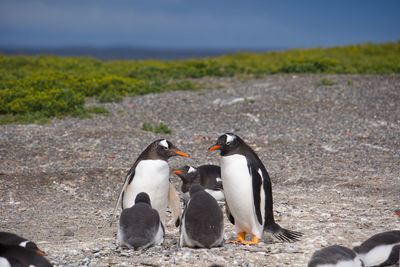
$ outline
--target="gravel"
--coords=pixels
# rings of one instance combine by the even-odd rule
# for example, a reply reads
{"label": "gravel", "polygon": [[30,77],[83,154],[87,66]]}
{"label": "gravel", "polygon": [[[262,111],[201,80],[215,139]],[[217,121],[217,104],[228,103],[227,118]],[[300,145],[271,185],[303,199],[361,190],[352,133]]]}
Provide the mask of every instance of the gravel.
{"label": "gravel", "polygon": [[[212,79],[202,80],[207,86],[220,89],[205,89],[193,92],[177,91],[124,99],[118,103],[103,104],[112,114],[107,117],[96,115],[94,119],[80,119],[74,118],[56,119],[45,125],[0,125],[0,229],[17,233],[36,242],[55,266],[204,266],[215,264],[226,266],[305,266],[314,251],[326,246],[336,244],[352,247],[376,233],[400,228],[400,220],[393,212],[400,207],[400,75],[274,75],[258,80]],[[244,138],[256,151],[264,163],[272,179],[275,217],[280,226],[305,233],[299,243],[279,243],[267,234],[260,244],[253,246],[226,243],[222,248],[204,249],[177,248],[179,232],[172,222],[171,213],[167,214],[165,245],[141,251],[135,251],[116,247],[115,240],[119,210],[115,211],[114,207],[126,174],[140,152],[155,139],[165,137],[191,155],[190,159],[174,157],[169,161],[172,168],[184,165],[219,164],[219,154],[206,150],[223,132],[234,132]],[[172,131],[171,135],[156,134],[140,130],[144,122],[165,123]],[[225,218],[225,240],[237,238],[233,227]],[[316,86],[323,77],[337,83],[331,86]],[[171,176],[173,183],[179,188],[178,177]],[[90,98],[87,105],[101,105]]]}

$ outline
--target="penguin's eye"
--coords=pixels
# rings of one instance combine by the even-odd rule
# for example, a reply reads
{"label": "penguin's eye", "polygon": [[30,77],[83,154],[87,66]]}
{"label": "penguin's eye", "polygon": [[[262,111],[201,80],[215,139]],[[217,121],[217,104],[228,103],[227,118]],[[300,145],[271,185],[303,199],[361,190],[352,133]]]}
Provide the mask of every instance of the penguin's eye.
{"label": "penguin's eye", "polygon": [[230,145],[232,143],[230,142],[226,142],[226,145]]}

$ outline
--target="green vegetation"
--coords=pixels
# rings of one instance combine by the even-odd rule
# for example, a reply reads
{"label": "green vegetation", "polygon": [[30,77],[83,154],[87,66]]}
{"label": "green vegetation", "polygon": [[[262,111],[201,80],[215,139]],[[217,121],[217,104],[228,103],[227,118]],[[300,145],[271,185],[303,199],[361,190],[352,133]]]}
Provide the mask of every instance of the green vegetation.
{"label": "green vegetation", "polygon": [[[50,118],[46,114],[46,112],[31,112],[33,113],[19,114],[10,114],[0,115],[0,125],[12,123],[28,124],[32,123],[43,124],[50,122]],[[91,114],[100,114],[104,116],[108,116],[110,115],[109,111],[105,108],[101,106],[92,106],[87,108],[79,108],[74,110],[69,113],[72,116],[82,118],[92,118]],[[65,114],[59,114],[55,117],[60,118],[65,117]]]}
{"label": "green vegetation", "polygon": [[154,125],[153,124],[149,122],[144,122],[141,129],[145,131],[149,131],[151,132],[158,133],[171,134],[172,132],[168,127],[168,126],[161,122],[157,125],[152,126]]}
{"label": "green vegetation", "polygon": [[348,79],[346,83],[348,86],[353,86],[354,83],[353,82],[351,79]]}
{"label": "green vegetation", "polygon": [[337,84],[337,83],[326,78],[322,78],[321,80],[315,83],[318,86],[329,86]]}
{"label": "green vegetation", "polygon": [[400,41],[395,43],[352,45],[354,46],[309,49],[296,49],[279,52],[253,53],[240,53],[205,59],[192,59],[180,61],[159,61],[155,60],[135,61],[119,61],[107,62],[89,58],[68,58],[49,56],[0,56],[0,123],[21,122],[46,122],[48,118],[69,115],[84,117],[91,112],[85,111],[84,104],[87,97],[95,97],[100,102],[118,101],[125,96],[135,96],[151,93],[158,93],[173,90],[197,90],[202,86],[193,79],[205,77],[231,77],[235,76],[242,80],[250,78],[258,78],[268,74],[283,73],[327,73],[370,74],[400,73]]}

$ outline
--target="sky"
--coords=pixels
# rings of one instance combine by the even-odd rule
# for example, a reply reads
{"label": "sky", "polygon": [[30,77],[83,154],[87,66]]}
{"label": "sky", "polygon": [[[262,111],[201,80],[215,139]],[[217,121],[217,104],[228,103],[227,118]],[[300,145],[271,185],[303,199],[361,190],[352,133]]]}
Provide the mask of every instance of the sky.
{"label": "sky", "polygon": [[400,0],[334,0],[330,1],[318,0],[284,0],[278,1],[252,0],[106,0],[0,0],[0,46],[23,47],[62,47],[71,46],[114,47],[118,46],[158,48],[203,48],[254,49],[332,46],[355,44],[366,42],[380,43],[400,40]]}

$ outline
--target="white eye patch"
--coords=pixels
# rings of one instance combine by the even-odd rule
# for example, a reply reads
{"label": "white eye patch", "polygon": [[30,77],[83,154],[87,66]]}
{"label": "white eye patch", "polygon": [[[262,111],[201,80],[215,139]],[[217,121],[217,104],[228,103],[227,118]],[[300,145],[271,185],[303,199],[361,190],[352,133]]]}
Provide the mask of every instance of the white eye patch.
{"label": "white eye patch", "polygon": [[191,166],[189,166],[188,174],[189,173],[191,173],[196,171],[196,169]]}
{"label": "white eye patch", "polygon": [[22,242],[19,244],[19,246],[24,247],[26,247],[26,244],[30,241],[27,240]]}
{"label": "white eye patch", "polygon": [[236,137],[232,135],[228,134],[224,134],[226,135],[226,143],[229,143],[233,141]]}
{"label": "white eye patch", "polygon": [[160,141],[159,144],[164,147],[167,148],[169,148],[167,141],[164,139]]}

